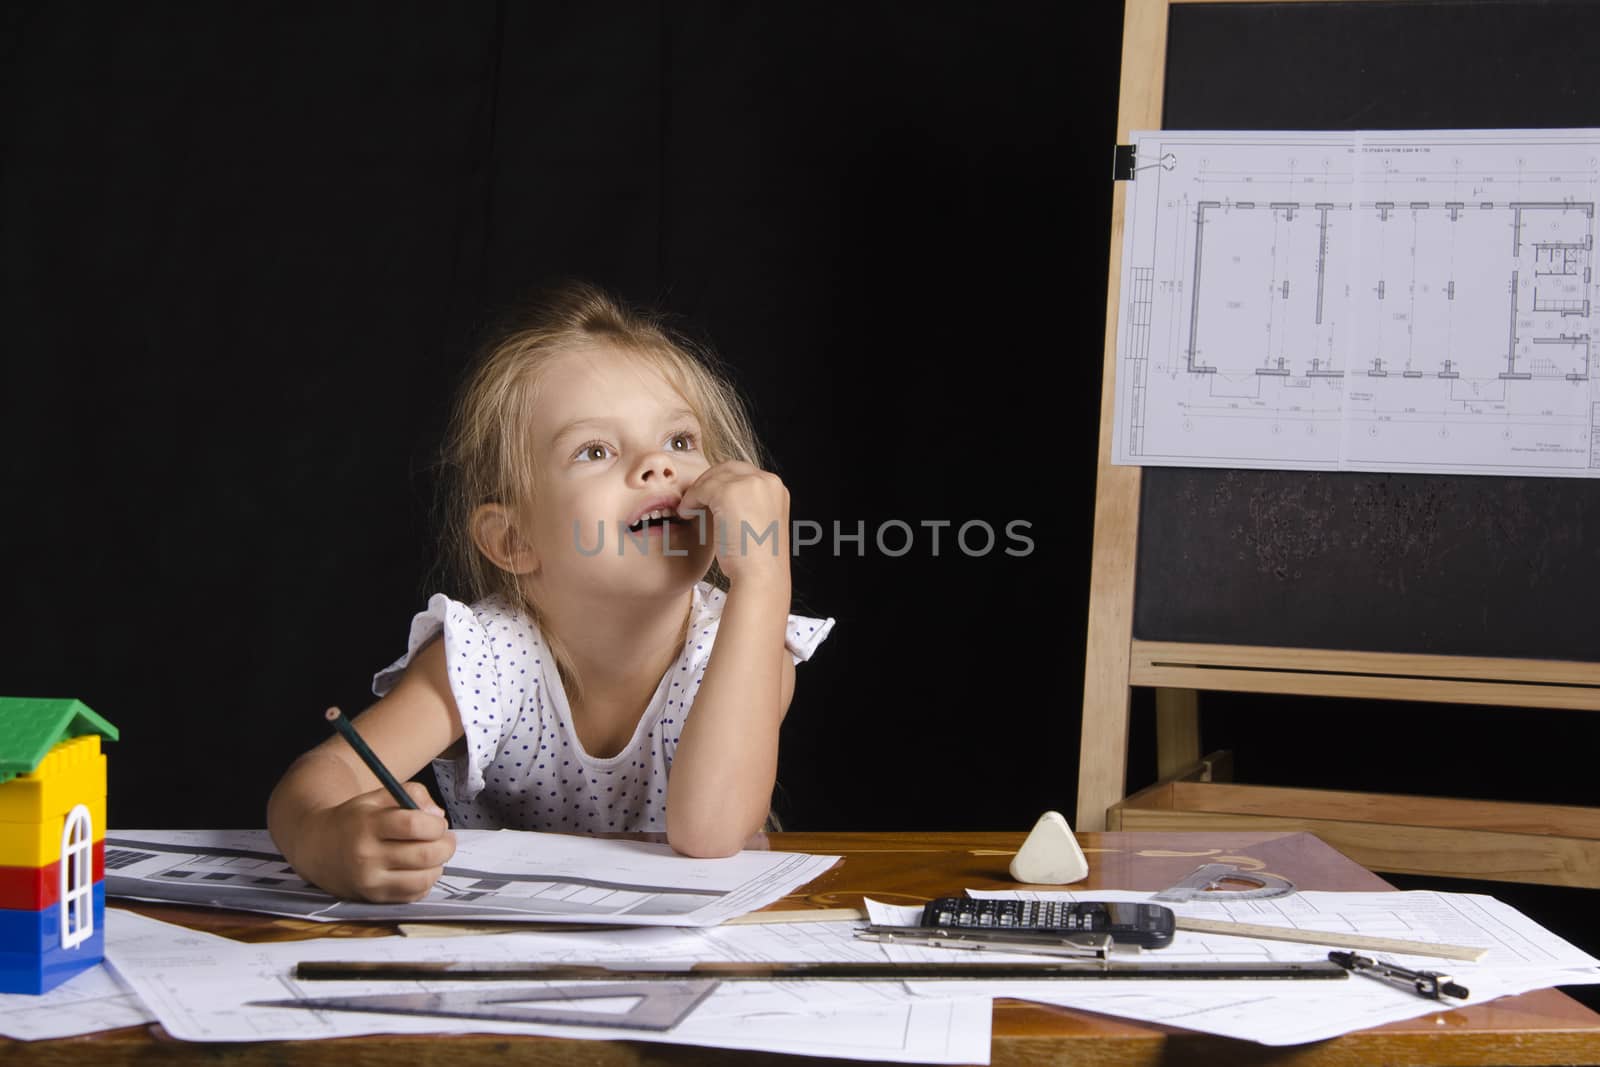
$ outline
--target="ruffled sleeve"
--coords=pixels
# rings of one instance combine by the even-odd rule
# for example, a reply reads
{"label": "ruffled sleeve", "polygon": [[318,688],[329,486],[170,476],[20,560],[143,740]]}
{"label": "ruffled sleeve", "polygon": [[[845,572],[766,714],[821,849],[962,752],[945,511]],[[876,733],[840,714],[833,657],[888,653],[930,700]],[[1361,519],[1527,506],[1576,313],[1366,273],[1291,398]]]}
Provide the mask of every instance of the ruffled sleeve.
{"label": "ruffled sleeve", "polygon": [[412,620],[406,653],[390,665],[375,674],[372,683],[372,692],[379,697],[383,697],[396,686],[416,655],[444,629],[453,609],[466,610],[470,615],[470,609],[442,594],[436,594],[430,598],[426,610],[416,614]]}
{"label": "ruffled sleeve", "polygon": [[448,682],[463,727],[466,751],[463,759],[454,761],[449,784],[456,800],[469,801],[485,787],[485,773],[514,730],[530,690],[536,688],[537,671],[528,668],[542,659],[537,631],[515,612],[492,600],[471,607],[436,593],[428,602],[427,609],[413,617],[406,654],[373,677],[373,692],[381,697],[396,685],[409,664],[424,647],[443,634]]}
{"label": "ruffled sleeve", "polygon": [[[719,628],[727,593],[706,582],[701,582],[696,587],[686,661],[703,667],[710,654],[711,643],[703,641],[703,637],[713,637]],[[792,657],[795,665],[809,659],[831,631],[835,623],[833,618],[817,618],[791,614],[786,617],[785,645]]]}
{"label": "ruffled sleeve", "polygon": [[791,654],[796,665],[810,658],[830,632],[836,622],[832,617],[821,619],[790,614],[788,618],[785,640],[785,646]]}

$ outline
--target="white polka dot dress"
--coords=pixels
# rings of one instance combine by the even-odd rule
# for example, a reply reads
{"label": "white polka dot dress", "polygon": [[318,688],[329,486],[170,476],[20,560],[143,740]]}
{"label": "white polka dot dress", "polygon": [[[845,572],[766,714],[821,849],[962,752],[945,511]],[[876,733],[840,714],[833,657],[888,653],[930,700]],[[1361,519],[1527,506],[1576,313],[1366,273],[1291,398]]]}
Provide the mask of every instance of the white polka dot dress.
{"label": "white polka dot dress", "polygon": [[[705,582],[694,588],[688,637],[682,654],[662,679],[624,750],[608,759],[590,756],[579,742],[556,665],[535,623],[501,599],[491,598],[470,606],[436,593],[413,620],[406,655],[374,676],[373,693],[383,696],[396,684],[413,656],[442,632],[449,682],[465,731],[465,755],[432,762],[452,826],[473,829],[507,828],[573,832],[665,831],[666,781],[682,729],[708,662],[726,594]],[[834,620],[789,615],[785,644],[796,664],[808,659],[833,628]]]}

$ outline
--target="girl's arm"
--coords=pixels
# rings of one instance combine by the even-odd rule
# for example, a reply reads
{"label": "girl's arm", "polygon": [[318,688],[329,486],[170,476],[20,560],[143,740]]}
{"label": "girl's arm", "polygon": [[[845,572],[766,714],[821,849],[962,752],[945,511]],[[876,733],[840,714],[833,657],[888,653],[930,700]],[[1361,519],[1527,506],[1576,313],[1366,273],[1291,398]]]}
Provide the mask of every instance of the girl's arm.
{"label": "girl's arm", "polygon": [[792,696],[796,668],[783,642],[789,607],[789,584],[786,579],[780,587],[733,583],[728,592],[709,663],[681,734],[667,785],[667,835],[672,848],[687,855],[705,857],[726,856],[738,851],[762,826],[769,813],[777,769],[779,730]]}
{"label": "girl's arm", "polygon": [[[335,896],[379,902],[411,901],[426,895],[455,847],[454,835],[421,784],[408,781],[406,789],[423,810],[413,811],[399,807],[345,740],[334,735],[297,759],[276,786],[268,802],[267,821],[271,836],[297,873]],[[443,641],[437,639],[415,657],[394,689],[353,721],[366,743],[399,779],[409,779],[463,734],[447,681]]]}
{"label": "girl's arm", "polygon": [[709,663],[680,737],[667,785],[667,831],[669,843],[680,853],[699,857],[726,856],[738,851],[767,818],[776,777],[779,730],[794,689],[794,665],[784,643],[790,601],[788,491],[776,476],[745,463],[731,461],[712,466],[688,489],[679,505],[680,514],[702,506],[712,513],[719,536],[717,559],[730,582]]}

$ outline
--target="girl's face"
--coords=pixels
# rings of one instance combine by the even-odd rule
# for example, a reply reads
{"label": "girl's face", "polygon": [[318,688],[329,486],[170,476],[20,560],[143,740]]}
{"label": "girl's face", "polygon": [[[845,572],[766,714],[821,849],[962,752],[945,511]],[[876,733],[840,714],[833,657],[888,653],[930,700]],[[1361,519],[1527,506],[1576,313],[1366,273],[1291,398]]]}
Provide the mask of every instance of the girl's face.
{"label": "girl's face", "polygon": [[537,584],[572,592],[651,596],[681,593],[705,575],[715,553],[711,537],[701,537],[700,522],[677,519],[676,505],[685,491],[710,465],[702,451],[702,428],[682,395],[650,363],[610,347],[596,346],[561,353],[545,369],[529,427],[540,464],[532,517],[533,546],[538,557]]}

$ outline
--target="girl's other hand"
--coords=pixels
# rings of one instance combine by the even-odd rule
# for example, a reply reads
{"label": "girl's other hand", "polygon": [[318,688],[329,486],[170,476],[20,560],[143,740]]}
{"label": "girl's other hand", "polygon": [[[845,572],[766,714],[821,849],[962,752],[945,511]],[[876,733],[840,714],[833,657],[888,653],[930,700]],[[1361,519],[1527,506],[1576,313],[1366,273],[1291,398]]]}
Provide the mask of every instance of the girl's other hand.
{"label": "girl's other hand", "polygon": [[717,561],[730,583],[766,579],[789,580],[789,492],[777,475],[742,461],[730,460],[711,466],[686,490],[678,505],[679,515],[710,514],[701,526],[714,541]]}
{"label": "girl's other hand", "polygon": [[325,812],[331,854],[324,851],[320,887],[339,897],[381,903],[413,902],[425,896],[443,873],[443,864],[453,855],[457,842],[444,817],[421,783],[407,782],[404,788],[422,810],[401,809],[383,787],[354,797]]}

